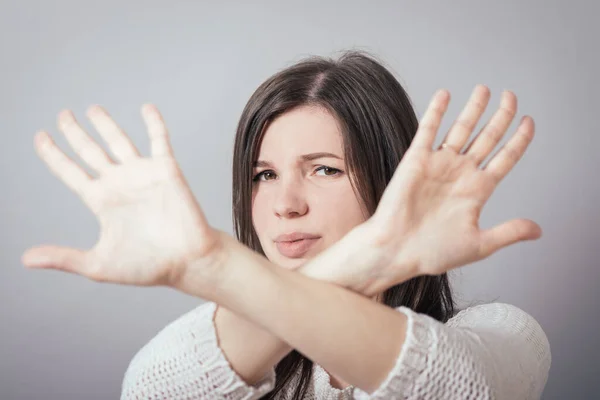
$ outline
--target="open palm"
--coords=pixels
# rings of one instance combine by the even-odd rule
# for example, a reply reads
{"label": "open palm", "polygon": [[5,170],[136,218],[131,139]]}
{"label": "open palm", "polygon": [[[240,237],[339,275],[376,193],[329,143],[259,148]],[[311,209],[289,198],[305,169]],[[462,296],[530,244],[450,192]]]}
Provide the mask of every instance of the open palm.
{"label": "open palm", "polygon": [[91,250],[84,250],[55,246],[40,246],[29,249],[23,254],[23,264],[32,267],[58,269],[82,275],[97,281],[139,285],[169,285],[176,279],[187,262],[208,256],[218,245],[220,236],[207,222],[174,158],[165,125],[157,109],[150,104],[142,107],[142,116],[147,126],[151,142],[151,157],[141,157],[132,142],[103,109],[97,106],[89,108],[88,117],[105,141],[119,163],[115,163],[108,155],[79,125],[69,110],[59,113],[58,124],[73,149],[99,176],[94,179],[58,148],[46,132],[39,132],[35,138],[35,150],[52,172],[77,194],[97,217],[101,228],[98,242]]}
{"label": "open palm", "polygon": [[414,139],[384,193],[375,213],[360,229],[371,244],[387,257],[369,272],[369,276],[383,278],[379,285],[391,286],[402,281],[406,274],[401,268],[414,268],[413,275],[436,275],[487,257],[502,248],[519,241],[537,239],[541,234],[541,229],[535,222],[525,219],[515,219],[486,230],[480,228],[479,219],[483,207],[499,183],[521,158],[534,135],[533,119],[526,117],[522,119],[516,133],[484,167],[483,162],[499,142],[516,114],[516,97],[510,92],[503,93],[501,105],[489,122],[465,149],[468,139],[488,104],[490,93],[485,86],[479,85],[475,89],[468,103],[448,133],[439,149],[432,149],[438,129],[449,102],[449,92],[439,91],[433,99],[421,122]]}

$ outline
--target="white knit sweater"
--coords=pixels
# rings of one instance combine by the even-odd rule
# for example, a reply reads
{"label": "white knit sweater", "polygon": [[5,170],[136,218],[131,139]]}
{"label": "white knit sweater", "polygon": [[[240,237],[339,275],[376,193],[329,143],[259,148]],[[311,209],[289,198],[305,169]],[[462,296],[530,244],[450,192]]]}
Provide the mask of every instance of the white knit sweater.
{"label": "white knit sweater", "polygon": [[[370,394],[352,386],[343,390],[331,387],[327,372],[316,363],[313,368],[313,377],[305,399],[482,399],[539,399],[547,380],[551,361],[550,346],[545,334],[535,319],[517,307],[500,303],[473,306],[462,311],[444,324],[426,315],[416,313],[405,307],[396,308],[408,317],[407,335],[395,365],[378,389]],[[121,399],[257,399],[274,388],[275,376],[274,368],[256,385],[247,385],[233,370],[218,345],[214,323],[216,303],[205,303],[169,324],[138,352],[132,360],[124,377]],[[282,400],[290,398],[291,390],[278,397]]]}

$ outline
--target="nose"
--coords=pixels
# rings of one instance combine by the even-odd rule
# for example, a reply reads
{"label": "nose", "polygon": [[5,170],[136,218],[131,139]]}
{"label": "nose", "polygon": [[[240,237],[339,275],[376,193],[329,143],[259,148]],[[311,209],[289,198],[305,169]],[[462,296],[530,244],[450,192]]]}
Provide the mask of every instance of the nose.
{"label": "nose", "polygon": [[273,207],[275,215],[280,218],[293,218],[305,215],[308,211],[308,205],[304,193],[303,184],[299,181],[291,179],[284,181],[282,178],[279,185]]}

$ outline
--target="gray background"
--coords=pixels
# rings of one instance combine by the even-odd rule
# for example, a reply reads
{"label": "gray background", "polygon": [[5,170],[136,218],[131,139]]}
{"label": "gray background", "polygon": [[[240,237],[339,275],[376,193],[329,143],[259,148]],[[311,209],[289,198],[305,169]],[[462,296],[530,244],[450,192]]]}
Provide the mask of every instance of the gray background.
{"label": "gray background", "polygon": [[594,2],[518,1],[454,3],[378,2],[229,2],[85,1],[2,1],[0,17],[0,224],[0,399],[117,399],[123,375],[132,355],[165,325],[202,301],[165,288],[139,288],[95,283],[80,277],[59,272],[26,270],[20,263],[21,253],[30,246],[48,243],[88,248],[96,242],[98,225],[83,203],[50,173],[34,153],[32,139],[37,129],[48,129],[67,154],[73,154],[55,127],[56,114],[69,107],[91,128],[83,113],[91,103],[103,104],[147,155],[148,144],[139,111],[142,102],[156,102],[168,122],[176,155],[194,191],[213,225],[231,232],[230,197],[232,145],[236,124],[245,103],[256,87],[271,74],[309,54],[334,55],[336,51],[352,48],[370,50],[385,61],[405,86],[421,116],[434,90],[445,86],[453,95],[443,133],[463,106],[475,84],[487,83],[493,96],[485,121],[497,106],[501,89],[512,89],[519,98],[519,117],[525,113],[534,116],[538,134],[526,155],[493,195],[481,218],[484,228],[513,217],[529,217],[541,224],[545,234],[538,242],[518,244],[452,274],[460,303],[498,301],[513,303],[536,317],[548,335],[554,357],[544,399],[591,398],[600,393],[597,294],[600,227],[598,169],[599,133],[595,124],[598,110],[598,28],[593,18],[599,11]]}

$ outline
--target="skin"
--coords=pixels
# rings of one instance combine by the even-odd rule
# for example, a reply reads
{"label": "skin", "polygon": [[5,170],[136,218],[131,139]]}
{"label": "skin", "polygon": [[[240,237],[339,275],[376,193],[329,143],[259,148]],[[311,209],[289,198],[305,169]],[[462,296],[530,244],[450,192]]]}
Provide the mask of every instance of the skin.
{"label": "skin", "polygon": [[[144,286],[165,285],[216,304],[279,340],[278,344],[260,350],[260,361],[253,357],[258,348],[245,341],[249,336],[236,336],[235,324],[228,327],[229,337],[222,343],[238,345],[224,350],[234,369],[247,371],[248,375],[270,368],[293,347],[346,382],[372,393],[388,375],[405,340],[406,318],[395,310],[367,298],[418,275],[439,274],[485,258],[504,247],[541,236],[541,227],[531,220],[514,219],[484,230],[479,227],[480,212],[500,181],[511,171],[534,137],[533,119],[523,117],[516,132],[485,166],[481,164],[501,140],[516,113],[516,97],[510,92],[503,93],[500,107],[468,147],[466,142],[484,112],[491,95],[486,87],[478,86],[444,140],[450,147],[434,150],[433,143],[449,102],[449,92],[437,91],[422,119],[417,134],[385,190],[373,216],[353,228],[346,235],[298,267],[298,261],[280,266],[240,244],[235,238],[210,226],[178,167],[168,139],[168,131],[157,109],[147,104],[141,111],[151,140],[151,156],[142,157],[126,135],[101,107],[91,107],[88,116],[111,150],[114,160],[86,134],[68,110],[59,115],[59,127],[77,154],[99,175],[94,179],[61,151],[44,130],[35,137],[35,149],[48,168],[82,199],[98,219],[101,230],[97,244],[88,250],[46,244],[28,249],[22,256],[23,265],[33,268],[50,268],[81,275],[95,281]],[[277,191],[269,211],[294,217],[295,222],[307,221],[316,207],[311,192],[320,176],[301,175],[287,157],[273,161],[282,179],[264,184],[296,181],[303,187]],[[279,226],[269,223],[262,240],[282,232],[269,231]],[[323,231],[324,241],[333,242],[330,231]],[[332,231],[344,230],[338,225]]]}
{"label": "skin", "polygon": [[[359,200],[352,189],[349,177],[345,171],[342,136],[336,121],[324,108],[306,106],[294,109],[279,117],[268,126],[261,144],[258,159],[261,165],[264,160],[268,165],[256,167],[254,173],[258,180],[254,182],[253,191],[252,214],[254,227],[266,256],[272,262],[287,269],[295,269],[342,238],[353,228],[366,220]],[[322,236],[303,257],[289,258],[279,252],[273,239],[279,235],[295,231],[305,232]],[[340,158],[324,157],[304,161],[301,156],[321,152],[334,154]]]}
{"label": "skin", "polygon": [[[359,198],[355,194],[345,169],[342,136],[335,118],[325,109],[312,106],[302,106],[287,112],[272,122],[267,129],[261,143],[258,160],[260,166],[255,168],[253,176],[257,177],[253,187],[252,215],[254,227],[266,256],[272,262],[282,267],[294,270],[303,265],[308,260],[337,242],[353,228],[366,221]],[[279,252],[273,239],[279,235],[294,231],[304,232],[319,235],[320,239],[301,257],[295,258],[287,257]],[[330,373],[332,386],[338,388],[348,387],[348,383]],[[306,160],[301,156],[315,153],[330,153],[338,157],[327,156]]]}

